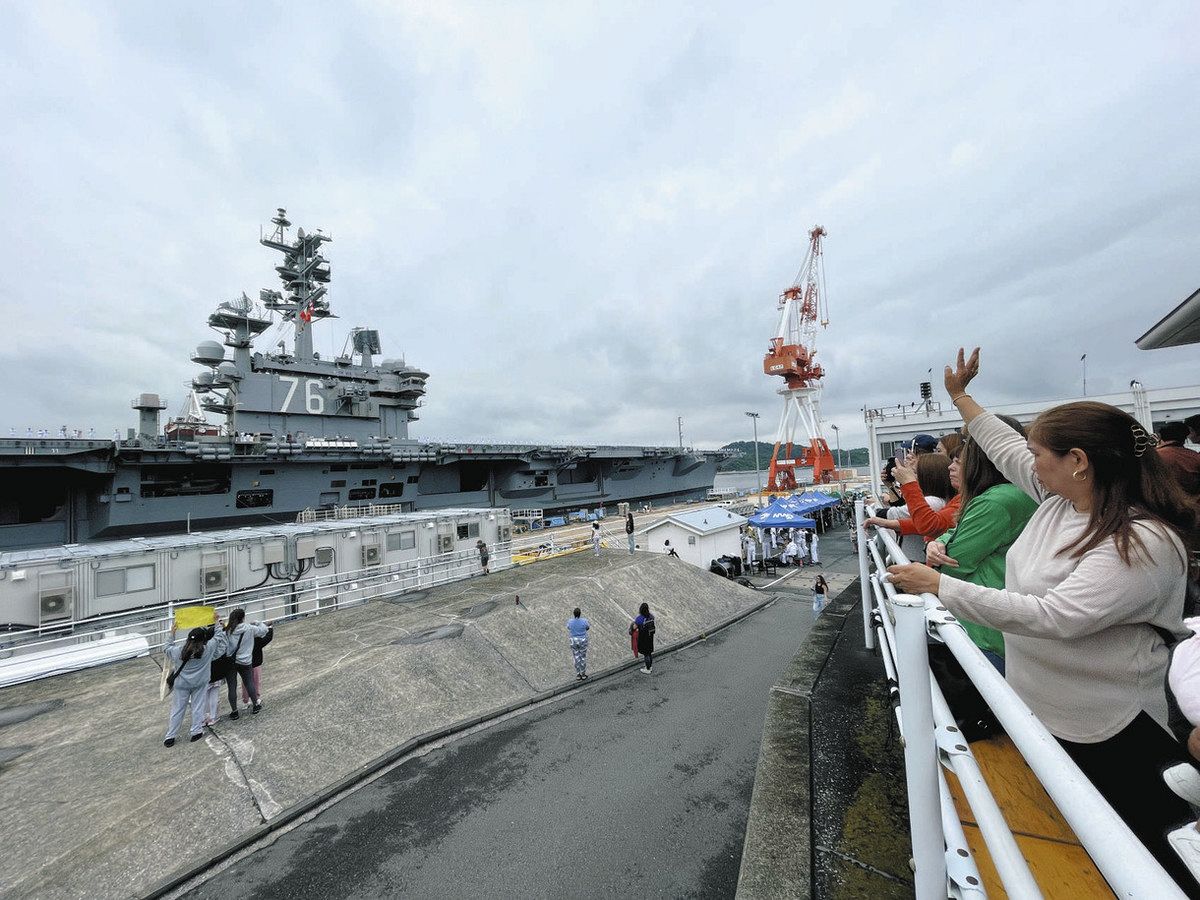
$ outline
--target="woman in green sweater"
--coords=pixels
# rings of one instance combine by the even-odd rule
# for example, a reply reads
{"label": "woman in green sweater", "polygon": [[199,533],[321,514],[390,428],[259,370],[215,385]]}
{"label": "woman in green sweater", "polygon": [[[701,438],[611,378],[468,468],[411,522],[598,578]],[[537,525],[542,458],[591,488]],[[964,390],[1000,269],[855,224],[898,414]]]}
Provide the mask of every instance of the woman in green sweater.
{"label": "woman in green sweater", "polygon": [[[927,565],[940,567],[941,572],[974,584],[1002,588],[1005,583],[1006,553],[1037,509],[1037,504],[1028,495],[1007,481],[976,444],[966,437],[958,456],[951,464],[950,477],[961,498],[961,508],[955,527],[927,545]],[[999,722],[947,647],[939,642],[930,644],[930,666],[964,737],[970,742],[1002,732]],[[959,617],[959,622],[986,657],[1002,675],[1005,671],[1003,634],[996,629]],[[1015,419],[1004,417],[1006,424],[1024,435],[1023,427]]]}
{"label": "woman in green sweater", "polygon": [[[1005,478],[983,452],[966,436],[958,459],[952,464],[951,477],[962,496],[957,525],[926,547],[929,565],[939,566],[942,573],[983,587],[1004,588],[1006,553],[1038,507],[1035,501]],[[1002,634],[995,629],[960,618],[960,622],[973,641],[1000,673],[1004,675],[1004,646]],[[1024,428],[1012,417],[1000,416],[1003,421],[1024,437]]]}

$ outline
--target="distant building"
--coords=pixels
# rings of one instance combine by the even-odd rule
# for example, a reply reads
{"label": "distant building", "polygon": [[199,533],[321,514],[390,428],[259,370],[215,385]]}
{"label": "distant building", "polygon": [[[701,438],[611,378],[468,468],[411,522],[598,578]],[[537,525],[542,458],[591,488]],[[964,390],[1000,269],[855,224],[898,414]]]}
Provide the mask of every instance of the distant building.
{"label": "distant building", "polygon": [[740,529],[747,522],[746,518],[719,506],[712,506],[673,514],[647,528],[644,534],[645,546],[653,552],[667,553],[665,542],[669,542],[683,560],[707,570],[711,561],[723,555],[741,556]]}

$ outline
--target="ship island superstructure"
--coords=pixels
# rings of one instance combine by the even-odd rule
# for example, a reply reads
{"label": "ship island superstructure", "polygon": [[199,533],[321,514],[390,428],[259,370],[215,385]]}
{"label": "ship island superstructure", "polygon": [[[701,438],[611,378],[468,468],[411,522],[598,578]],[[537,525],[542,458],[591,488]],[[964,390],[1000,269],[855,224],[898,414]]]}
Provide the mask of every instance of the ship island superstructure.
{"label": "ship island superstructure", "polygon": [[[292,238],[286,211],[280,208],[261,244],[283,255],[277,270],[283,290],[263,289],[256,303],[245,296],[220,303],[206,321],[222,338],[199,343],[192,358],[199,366],[184,413],[161,428],[160,415],[166,405],[155,392],[142,394],[130,404],[139,414],[139,426],[120,439],[38,436],[0,438],[0,549],[42,547],[120,537],[291,521],[304,510],[384,505],[397,512],[454,507],[506,507],[551,512],[621,502],[674,502],[703,498],[712,487],[717,463],[727,452],[664,447],[419,442],[409,437],[409,423],[417,418],[429,374],[399,358],[383,358],[377,329],[353,328],[342,355],[325,360],[314,350],[313,329],[332,315],[328,292],[333,273],[322,249],[331,236],[298,228]],[[256,340],[279,327],[292,330],[292,350],[282,341],[266,350],[256,348]],[[225,418],[220,425],[208,422],[206,413]]]}

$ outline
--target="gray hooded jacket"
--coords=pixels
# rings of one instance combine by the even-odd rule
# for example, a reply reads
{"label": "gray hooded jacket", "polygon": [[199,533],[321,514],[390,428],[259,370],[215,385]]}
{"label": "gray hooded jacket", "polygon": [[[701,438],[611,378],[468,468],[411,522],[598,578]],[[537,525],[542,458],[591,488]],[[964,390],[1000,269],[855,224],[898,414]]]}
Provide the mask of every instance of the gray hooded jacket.
{"label": "gray hooded jacket", "polygon": [[252,657],[255,637],[265,637],[269,629],[267,624],[243,622],[236,627],[227,637],[228,648],[225,654],[235,657],[236,664],[240,666],[252,664]]}
{"label": "gray hooded jacket", "polygon": [[[205,645],[203,653],[185,663],[174,681],[174,690],[190,691],[208,685],[211,661],[214,657],[226,654],[226,633],[219,627]],[[171,666],[171,672],[178,669],[183,650],[182,645],[177,646],[173,635],[164,649]]]}

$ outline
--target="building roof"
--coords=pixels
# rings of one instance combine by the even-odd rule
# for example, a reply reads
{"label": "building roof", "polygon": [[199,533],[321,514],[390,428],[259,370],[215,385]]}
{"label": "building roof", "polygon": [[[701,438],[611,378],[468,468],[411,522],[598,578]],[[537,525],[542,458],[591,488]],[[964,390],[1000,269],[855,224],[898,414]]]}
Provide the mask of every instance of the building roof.
{"label": "building roof", "polygon": [[732,528],[739,528],[747,522],[746,518],[720,506],[711,506],[670,515],[646,529],[647,532],[671,523],[700,535],[705,535],[722,531]]}
{"label": "building roof", "polygon": [[1200,288],[1188,297],[1166,316],[1134,342],[1140,349],[1149,350],[1188,345],[1200,342]]}

